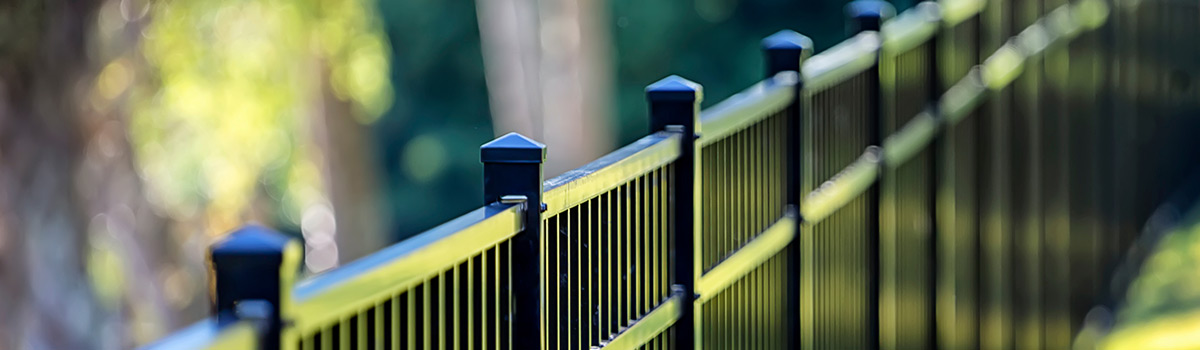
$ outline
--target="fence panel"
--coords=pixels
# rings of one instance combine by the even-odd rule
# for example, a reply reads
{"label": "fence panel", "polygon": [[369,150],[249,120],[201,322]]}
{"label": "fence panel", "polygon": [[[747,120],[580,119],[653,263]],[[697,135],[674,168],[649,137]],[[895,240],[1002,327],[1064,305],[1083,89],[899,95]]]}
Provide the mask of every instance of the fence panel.
{"label": "fence panel", "polygon": [[1069,192],[1071,223],[1070,228],[1071,286],[1072,329],[1079,329],[1084,315],[1081,311],[1090,307],[1096,299],[1104,263],[1100,254],[1104,228],[1101,223],[1101,188],[1098,177],[1101,170],[1099,163],[1101,154],[1094,147],[1100,143],[1100,133],[1094,89],[1088,85],[1097,83],[1091,75],[1098,69],[1094,48],[1096,38],[1086,34],[1070,43],[1067,51],[1071,57],[1067,87],[1069,112],[1068,116],[1070,148],[1072,156],[1067,165],[1070,179]]}
{"label": "fence panel", "polygon": [[[659,307],[672,295],[673,269],[675,204],[676,160],[680,155],[680,135],[670,133],[656,133],[591,163],[546,182],[547,210],[542,213],[542,225],[546,234],[543,241],[545,286],[543,344],[549,348],[586,348],[605,345],[621,332]],[[653,340],[651,346],[664,346],[662,337]]]}
{"label": "fence panel", "polygon": [[[806,349],[867,348],[875,345],[875,264],[876,208],[874,194],[858,196],[819,223],[804,227],[800,232],[802,276],[801,293],[801,342]],[[858,159],[877,136],[874,124],[878,122],[878,73],[877,68],[878,37],[873,33],[865,33],[808,60],[805,67],[807,118],[803,118],[802,137],[802,193],[810,193]],[[801,206],[802,213],[815,209]],[[804,220],[813,220],[810,214],[804,214]]]}
{"label": "fence panel", "polygon": [[510,243],[504,241],[444,270],[439,271],[409,287],[350,315],[316,326],[311,330],[298,332],[298,349],[338,349],[398,346],[404,348],[440,347],[485,349],[507,347],[508,329],[501,311],[501,291],[511,287],[508,278]]}
{"label": "fence panel", "polygon": [[669,204],[671,179],[675,176],[673,165],[667,164],[556,214],[544,217],[547,232],[554,234],[546,236],[547,258],[546,275],[551,276],[555,286],[547,290],[548,343],[560,348],[584,348],[597,345],[659,305],[670,293],[670,277],[669,248],[672,237],[669,224],[672,208]]}
{"label": "fence panel", "polygon": [[[1045,349],[1067,348],[1071,346],[1072,329],[1070,322],[1070,288],[1053,288],[1060,283],[1070,279],[1070,228],[1071,224],[1069,191],[1070,127],[1068,121],[1067,84],[1071,57],[1062,44],[1047,48],[1040,65],[1033,65],[1030,69],[1039,71],[1043,79],[1039,89],[1039,127],[1041,131],[1040,200],[1043,236],[1042,240],[1044,257],[1042,275],[1044,324],[1043,329]],[[1048,18],[1062,18],[1064,11],[1055,11],[1068,2],[1061,0],[1044,0],[1043,14]]]}
{"label": "fence panel", "polygon": [[[1011,204],[1012,270],[1013,277],[1012,296],[1014,347],[1024,349],[1040,349],[1043,345],[1043,289],[1041,285],[1043,268],[1043,219],[1042,194],[1044,190],[1041,180],[1043,151],[1041,122],[1045,117],[1039,112],[1043,93],[1041,89],[1043,55],[1027,54],[1026,67],[1012,84],[1008,102],[1011,144],[1011,181],[1012,191]],[[1021,31],[1021,37],[1027,37],[1031,30],[1042,30],[1042,26],[1033,26],[1041,16],[1041,0],[1014,0],[1010,9],[1013,31]]]}
{"label": "fence panel", "polygon": [[[892,349],[931,348],[936,344],[934,337],[934,227],[933,148],[925,148],[910,159],[904,161],[884,159],[889,165],[880,178],[880,201],[879,214],[880,338],[881,348]],[[933,104],[937,96],[935,74],[935,36],[941,24],[941,14],[938,6],[926,4],[900,15],[882,28],[883,45],[880,62],[883,115],[881,129],[884,135],[892,135],[907,125]]]}
{"label": "fence panel", "polygon": [[[1200,67],[1196,63],[1200,57],[1200,44],[1193,40],[1200,27],[1195,2],[1172,0],[1155,0],[1123,4],[1121,8],[1131,15],[1122,18],[1126,24],[1115,30],[1130,34],[1130,45],[1123,50],[1130,56],[1118,62],[1120,71],[1128,70],[1131,74],[1122,76],[1118,84],[1127,88],[1121,96],[1122,100],[1132,104],[1132,111],[1122,116],[1131,120],[1124,123],[1135,131],[1137,161],[1133,168],[1139,169],[1139,183],[1152,180],[1155,184],[1138,190],[1136,201],[1137,205],[1135,219],[1145,219],[1157,204],[1165,199],[1170,192],[1179,185],[1187,174],[1189,161],[1197,158],[1194,131],[1199,123],[1194,117],[1200,110]],[[1072,47],[1081,55],[1096,51],[1085,41]],[[1086,33],[1081,39],[1096,41]],[[1163,149],[1169,149],[1177,152],[1155,152]]]}
{"label": "fence panel", "polygon": [[[784,79],[792,74],[770,79],[703,112],[701,117],[700,160],[700,225],[696,233],[700,254],[699,267],[707,274],[783,218],[788,198],[788,160],[789,130],[796,127],[794,116],[789,108],[794,98],[794,81]],[[700,343],[709,348],[777,348],[786,346],[788,334],[785,330],[788,288],[788,251],[782,250],[712,295],[702,295],[703,301],[697,306],[698,330],[703,334]]]}
{"label": "fence panel", "polygon": [[[1112,161],[1105,169],[1113,174],[1103,186],[1112,193],[1112,217],[1106,220],[1119,230],[1108,240],[1118,247],[1127,247],[1135,242],[1143,224],[1155,207],[1167,198],[1166,194],[1179,187],[1198,157],[1196,150],[1199,145],[1192,133],[1198,125],[1194,116],[1200,113],[1200,65],[1200,45],[1190,38],[1200,31],[1200,13],[1195,2],[1167,0],[1118,2],[1099,40],[1103,57],[1109,58],[1105,72],[1108,76],[1104,99],[1111,110],[1110,134],[1101,135],[1111,142]],[[1110,304],[1124,296],[1122,290],[1114,289],[1112,295],[1101,295],[1102,303]],[[1073,47],[1072,53],[1082,54],[1088,47]]]}
{"label": "fence panel", "polygon": [[422,348],[427,346],[472,349],[504,348],[508,346],[507,322],[503,311],[502,292],[511,289],[509,250],[511,237],[521,231],[521,205],[498,204],[483,208],[363,259],[308,280],[296,287],[293,326],[285,336],[284,347],[294,349],[340,349],[378,347]]}
{"label": "fence panel", "polygon": [[[937,332],[939,344],[945,348],[960,349],[979,348],[979,279],[978,161],[979,115],[972,109],[952,123],[947,122],[935,152],[937,191],[936,199],[938,267],[937,308]],[[943,11],[944,27],[937,40],[939,85],[951,86],[978,76],[971,69],[980,63],[980,9],[984,5],[982,1],[960,1],[949,0],[938,2]],[[943,117],[949,119],[944,110],[939,110]]]}
{"label": "fence panel", "polygon": [[[979,151],[977,155],[979,164],[980,276],[980,298],[981,306],[980,329],[980,346],[987,348],[1013,348],[1012,289],[1013,282],[1012,259],[1012,180],[1010,172],[1012,168],[1011,139],[1010,124],[1008,119],[1012,90],[1007,85],[997,91],[992,92],[985,104],[980,107],[979,122]],[[989,1],[981,14],[980,47],[982,56],[992,55],[987,59],[1000,59],[1020,55],[1015,48],[1004,46],[1007,39],[1014,34],[1011,23],[1011,1]],[[992,53],[1001,51],[1007,55],[997,56]]]}

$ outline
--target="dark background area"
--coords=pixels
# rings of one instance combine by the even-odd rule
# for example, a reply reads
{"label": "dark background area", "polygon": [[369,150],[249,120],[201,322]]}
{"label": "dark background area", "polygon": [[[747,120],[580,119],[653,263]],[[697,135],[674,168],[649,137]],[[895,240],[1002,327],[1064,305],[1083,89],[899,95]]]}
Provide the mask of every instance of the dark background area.
{"label": "dark background area", "polygon": [[[411,236],[481,205],[482,178],[477,147],[493,138],[475,8],[472,3],[463,1],[385,2],[379,4],[387,35],[393,50],[392,83],[396,92],[394,105],[372,128],[382,168],[382,189],[386,191],[387,215],[393,216],[393,240]],[[615,74],[614,109],[610,121],[616,146],[627,144],[645,135],[648,124],[643,90],[646,85],[672,73],[705,85],[703,106],[708,107],[759,81],[763,75],[759,40],[781,29],[792,29],[813,38],[818,52],[845,39],[841,1],[727,0],[687,0],[653,1],[617,0],[608,2],[613,50],[610,58]],[[418,135],[436,135],[445,141],[448,169],[430,181],[417,181],[406,175],[401,159],[405,145]],[[895,2],[898,12],[911,6],[911,1]],[[547,179],[558,174],[546,173]]]}

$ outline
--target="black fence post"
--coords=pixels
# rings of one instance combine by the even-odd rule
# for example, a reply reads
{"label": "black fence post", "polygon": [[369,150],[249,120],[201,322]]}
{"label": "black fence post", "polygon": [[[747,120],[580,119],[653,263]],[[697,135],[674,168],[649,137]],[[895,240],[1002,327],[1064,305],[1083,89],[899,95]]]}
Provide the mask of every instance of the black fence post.
{"label": "black fence post", "polygon": [[211,268],[214,275],[215,294],[213,309],[219,325],[225,325],[240,319],[265,319],[260,341],[261,349],[280,349],[281,333],[288,316],[282,314],[290,300],[290,294],[302,253],[302,248],[298,242],[285,235],[261,226],[245,226],[231,233],[210,247]]}
{"label": "black fence post", "polygon": [[[867,245],[868,266],[873,266],[873,275],[869,276],[867,308],[867,332],[864,336],[869,338],[869,344],[877,348],[881,346],[879,309],[880,285],[880,221],[879,214],[881,194],[879,185],[875,185],[865,194],[870,210],[865,218],[867,223],[869,238]],[[848,34],[855,35],[865,32],[880,32],[883,22],[895,16],[895,9],[889,2],[878,0],[855,0],[845,5],[845,12],[848,18]],[[867,90],[870,99],[867,136],[868,144],[873,147],[883,145],[881,132],[883,117],[879,62],[879,51],[875,51],[875,64],[865,72],[871,85]],[[882,158],[883,153],[879,151],[881,169],[886,167],[887,159]],[[885,172],[881,171],[880,176]]]}
{"label": "black fence post", "polygon": [[[770,78],[781,72],[788,71],[800,72],[804,60],[811,56],[813,52],[813,43],[810,38],[791,30],[781,30],[762,40],[761,45],[765,60],[765,78]],[[794,107],[799,103],[793,103]],[[804,79],[800,77],[800,82]]]}
{"label": "black fence post", "polygon": [[695,232],[699,195],[699,179],[700,160],[695,142],[699,135],[699,108],[702,97],[702,86],[677,76],[672,75],[650,85],[645,89],[649,106],[651,132],[670,130],[682,133],[680,158],[675,162],[676,179],[673,190],[676,209],[674,228],[674,281],[676,290],[681,290],[684,296],[684,305],[681,318],[676,322],[675,347],[681,349],[698,348],[695,336],[695,328],[699,326],[694,321],[695,312],[693,303],[695,296],[694,285],[701,275],[696,265]]}
{"label": "black fence post", "polygon": [[[503,281],[512,281],[501,292],[499,307],[504,318],[501,328],[500,348],[505,349],[510,342],[514,349],[539,349],[541,345],[542,314],[541,291],[545,289],[542,273],[542,255],[540,251],[541,227],[543,163],[547,146],[517,133],[509,133],[481,146],[481,160],[484,165],[484,205],[523,198],[525,204],[523,230],[512,238],[508,251],[498,249],[502,261],[509,261],[511,275],[499,277]],[[502,268],[502,275],[509,273]]]}
{"label": "black fence post", "polygon": [[[801,128],[804,108],[803,77],[800,71],[804,61],[813,54],[813,42],[809,38],[791,30],[782,30],[762,40],[761,45],[765,60],[766,78],[770,79],[779,73],[788,71],[796,73],[793,101],[788,108],[787,144],[785,152],[787,165],[786,184],[788,212],[798,215],[800,200],[803,195],[800,191],[801,172]],[[794,349],[800,348],[800,309],[801,249],[799,239],[794,239],[788,246],[786,291],[787,295],[787,322],[785,326],[787,331],[787,348]],[[800,232],[801,220],[796,220],[795,232]]]}
{"label": "black fence post", "polygon": [[852,35],[867,31],[880,31],[884,22],[889,19],[895,16],[895,9],[890,3],[880,0],[856,0],[849,3],[845,6],[845,12],[848,18],[847,26],[848,34]]}
{"label": "black fence post", "polygon": [[[881,29],[882,23],[895,15],[895,8],[886,1],[874,0],[856,0],[846,5],[845,10],[848,17],[848,27],[852,36],[864,32],[877,32]],[[871,111],[873,120],[869,124],[869,140],[872,145],[880,146],[882,142],[880,131],[882,120],[881,91],[879,79],[879,52],[876,51],[876,64],[866,72],[872,80],[873,89],[868,90],[871,94],[872,106]]]}
{"label": "black fence post", "polygon": [[[929,239],[927,244],[926,273],[929,278],[926,282],[927,295],[925,299],[932,316],[930,327],[925,344],[939,348],[951,348],[955,345],[953,332],[942,326],[945,315],[955,313],[955,307],[944,307],[938,300],[953,300],[948,294],[943,296],[940,280],[949,276],[943,275],[944,270],[952,274],[956,259],[942,252],[955,252],[952,246],[944,246],[944,242],[953,242],[954,231],[944,225],[939,216],[945,203],[941,198],[943,193],[949,197],[954,197],[953,188],[943,188],[942,184],[953,179],[953,172],[949,168],[954,162],[948,162],[947,150],[953,139],[949,137],[952,133],[941,112],[939,102],[945,88],[943,84],[941,64],[951,64],[951,62],[942,62],[940,52],[946,43],[942,41],[948,29],[942,26],[926,44],[925,83],[928,94],[926,104],[937,123],[939,131],[929,147],[929,160],[926,167],[928,212],[924,213],[929,223]],[[935,2],[922,2],[914,7],[914,11],[921,11],[927,21],[943,26],[941,6]],[[955,208],[949,207],[945,211],[951,214]]]}

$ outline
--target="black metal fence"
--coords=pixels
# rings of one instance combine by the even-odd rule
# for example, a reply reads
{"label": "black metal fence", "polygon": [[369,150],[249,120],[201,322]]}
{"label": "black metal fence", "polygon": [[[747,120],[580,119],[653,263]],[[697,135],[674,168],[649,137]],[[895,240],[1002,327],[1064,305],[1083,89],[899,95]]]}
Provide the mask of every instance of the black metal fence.
{"label": "black metal fence", "polygon": [[1195,113],[1199,109],[1200,48],[1192,38],[1200,32],[1197,4],[1157,0],[1109,3],[1102,0],[948,0],[923,3],[895,17],[886,2],[858,1],[846,7],[855,36],[815,56],[809,39],[786,30],[764,39],[766,80],[702,112],[701,86],[674,75],[647,87],[651,135],[580,168],[543,182],[544,145],[512,133],[481,147],[486,206],[403,242],[329,272],[295,282],[299,246],[257,226],[238,230],[212,248],[216,316],[151,346],[155,348],[414,349],[624,349],[1069,348],[1088,307],[1109,296],[1102,286],[1115,257],[1129,246],[1139,226],[1196,159]]}

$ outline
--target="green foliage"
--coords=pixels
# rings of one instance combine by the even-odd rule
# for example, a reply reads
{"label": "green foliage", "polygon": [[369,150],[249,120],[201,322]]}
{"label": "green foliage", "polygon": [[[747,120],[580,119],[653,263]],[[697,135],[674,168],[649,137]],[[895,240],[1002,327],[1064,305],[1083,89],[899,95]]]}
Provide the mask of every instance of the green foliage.
{"label": "green foliage", "polygon": [[[643,89],[645,85],[671,74],[676,74],[705,85],[703,106],[710,106],[752,85],[763,78],[763,63],[759,45],[761,39],[782,29],[794,30],[812,38],[818,52],[836,44],[846,38],[842,8],[847,1],[723,0],[681,0],[659,1],[615,0],[610,4],[614,46],[613,59],[617,69],[617,127],[619,144],[624,144],[644,135],[647,125]],[[893,4],[901,11],[913,5],[914,1],[897,1]]]}
{"label": "green foliage", "polygon": [[400,239],[433,227],[481,205],[482,178],[478,147],[493,138],[476,12],[473,1],[385,1],[379,3],[380,14],[393,52],[391,82],[395,89],[395,104],[373,127],[386,199],[388,217],[392,220],[393,238]]}
{"label": "green foliage", "polygon": [[[316,148],[308,141],[312,131],[310,123],[323,113],[323,84],[327,84],[337,98],[353,103],[351,118],[370,124],[391,104],[392,90],[387,78],[390,52],[368,1],[172,0],[151,4],[148,26],[144,28],[141,50],[154,80],[138,87],[132,96],[130,134],[145,179],[151,189],[151,199],[173,217],[186,218],[199,214],[210,232],[220,232],[240,224],[256,193],[267,192],[283,225],[298,225],[300,211],[323,200]],[[101,73],[101,84],[108,74],[118,79],[127,74],[129,62],[115,61]]]}
{"label": "green foliage", "polygon": [[617,99],[619,142],[624,144],[644,135],[647,127],[644,86],[669,74],[677,74],[704,85],[705,93],[703,106],[710,106],[763,79],[764,71],[759,43],[762,38],[782,29],[793,29],[814,39],[818,50],[831,46],[844,38],[841,10],[844,2],[832,1],[801,2],[776,0],[745,1],[731,0],[689,0],[655,1],[617,0],[611,3],[613,37],[615,44],[613,60],[617,68]]}
{"label": "green foliage", "polygon": [[1119,306],[1115,324],[1111,333],[1101,339],[1099,349],[1192,349],[1200,347],[1200,338],[1196,335],[1200,328],[1200,271],[1195,268],[1200,265],[1200,205],[1191,209],[1174,229],[1166,233],[1147,258],[1137,276],[1128,288],[1124,302]]}

